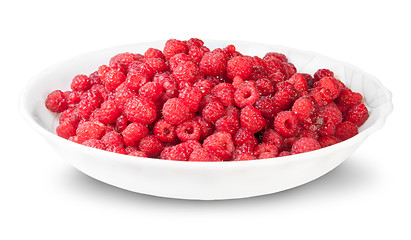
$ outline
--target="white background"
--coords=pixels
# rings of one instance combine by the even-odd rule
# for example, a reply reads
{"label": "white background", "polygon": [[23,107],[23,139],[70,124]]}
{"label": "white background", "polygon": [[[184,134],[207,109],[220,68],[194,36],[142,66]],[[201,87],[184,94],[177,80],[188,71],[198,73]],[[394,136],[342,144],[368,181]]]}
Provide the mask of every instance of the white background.
{"label": "white background", "polygon": [[[265,1],[170,1],[166,2],[146,1],[36,1],[1,1],[0,8],[1,41],[0,48],[1,147],[0,184],[0,239],[138,239],[258,239],[401,239],[410,239],[411,200],[409,195],[411,187],[410,130],[410,70],[411,42],[410,31],[411,15],[405,1]],[[124,191],[87,177],[72,167],[53,151],[40,136],[25,123],[18,112],[18,95],[30,78],[55,63],[85,52],[122,44],[173,38],[185,40],[191,37],[214,39],[231,39],[276,44],[319,53],[353,64],[379,78],[393,92],[394,110],[384,128],[373,135],[344,163],[324,177],[300,187],[272,195],[239,200],[219,201],[189,201],[160,198]]]}

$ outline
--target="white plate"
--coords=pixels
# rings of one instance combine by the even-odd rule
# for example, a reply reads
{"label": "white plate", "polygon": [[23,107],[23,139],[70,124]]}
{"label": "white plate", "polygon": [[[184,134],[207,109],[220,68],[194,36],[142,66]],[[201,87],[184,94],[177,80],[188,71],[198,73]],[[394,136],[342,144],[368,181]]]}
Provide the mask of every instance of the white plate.
{"label": "white plate", "polygon": [[239,51],[244,54],[263,57],[266,52],[276,51],[284,53],[288,58],[290,62],[294,63],[298,71],[313,74],[318,68],[330,68],[338,78],[354,91],[359,92],[363,95],[370,114],[369,118],[361,128],[359,134],[350,139],[332,146],[311,152],[278,158],[236,162],[185,162],[135,157],[123,155],[86,147],[61,138],[55,135],[55,125],[58,120],[56,116],[44,107],[45,97],[53,90],[57,89],[68,90],[71,78],[78,74],[90,74],[103,64],[107,64],[110,58],[120,52],[144,53],[150,47],[163,49],[165,41],[158,41],[119,46],[85,54],[54,65],[33,78],[21,94],[19,105],[21,113],[28,123],[43,136],[58,153],[75,167],[84,173],[103,182],[128,190],[141,193],[172,198],[209,200],[242,198],[274,193],[301,185],[322,176],[336,167],[351,155],[363,142],[369,135],[383,126],[387,117],[392,111],[391,93],[373,76],[349,64],[338,61],[316,53],[307,52],[280,46],[234,41],[205,41],[205,45],[211,49],[224,47],[229,44],[234,44]]}

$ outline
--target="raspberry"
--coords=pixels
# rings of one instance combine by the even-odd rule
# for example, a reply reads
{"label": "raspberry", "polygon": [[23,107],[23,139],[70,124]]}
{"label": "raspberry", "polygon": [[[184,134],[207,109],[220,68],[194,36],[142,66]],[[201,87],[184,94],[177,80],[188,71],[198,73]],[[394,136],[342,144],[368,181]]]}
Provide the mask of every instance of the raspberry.
{"label": "raspberry", "polygon": [[312,151],[316,150],[321,148],[321,147],[317,140],[307,137],[303,137],[295,141],[295,142],[292,146],[291,153],[293,154],[297,154]]}
{"label": "raspberry", "polygon": [[188,118],[189,114],[189,110],[187,106],[180,99],[176,98],[171,98],[164,103],[162,110],[163,117],[170,123],[173,124],[179,124],[183,122]]}
{"label": "raspberry", "polygon": [[101,140],[94,139],[91,139],[87,140],[83,142],[82,141],[82,145],[98,149],[105,150],[106,148],[104,144],[103,144]]}
{"label": "raspberry", "polygon": [[218,120],[224,113],[224,107],[222,103],[217,101],[214,101],[207,104],[202,111],[202,115],[204,118],[205,119],[210,122],[214,122]]}
{"label": "raspberry", "polygon": [[148,78],[145,75],[141,74],[134,74],[130,73],[126,75],[125,83],[126,87],[131,90],[137,91],[144,85],[148,82],[149,82]]}
{"label": "raspberry", "polygon": [[73,91],[81,91],[83,92],[87,90],[91,87],[91,83],[89,77],[85,75],[76,75],[73,79],[70,86]]}
{"label": "raspberry", "polygon": [[234,93],[235,89],[234,88],[231,84],[227,83],[220,83],[213,88],[212,93],[214,96],[218,97],[223,105],[226,106],[232,105],[234,102]]}
{"label": "raspberry", "polygon": [[241,56],[237,56],[230,59],[227,63],[227,67],[226,69],[228,78],[232,79],[237,76],[241,77],[242,79],[246,79],[251,75],[253,66],[251,58]]}
{"label": "raspberry", "polygon": [[232,84],[235,89],[236,89],[242,85],[242,84],[246,82],[240,77],[239,76],[235,76],[232,81]]}
{"label": "raspberry", "polygon": [[228,160],[230,159],[235,148],[230,134],[223,132],[218,132],[211,135],[204,140],[203,145],[204,149],[210,153],[214,155],[223,160]]}
{"label": "raspberry", "polygon": [[308,86],[311,87],[312,87],[312,86],[314,82],[314,78],[309,74],[305,73],[301,73],[301,74],[305,79],[307,83]]}
{"label": "raspberry", "polygon": [[275,58],[272,58],[265,60],[266,68],[268,72],[268,74],[273,74],[279,72],[284,75],[284,78],[288,79],[286,70],[285,70],[283,62]]}
{"label": "raspberry", "polygon": [[339,142],[339,141],[336,137],[332,136],[323,136],[318,139],[318,141],[320,144],[322,148],[333,145]]}
{"label": "raspberry", "polygon": [[75,136],[76,134],[76,128],[72,123],[71,121],[67,120],[65,121],[60,123],[56,128],[56,134],[61,137],[67,139],[70,137]]}
{"label": "raspberry", "polygon": [[116,89],[113,96],[114,96],[114,100],[116,103],[117,107],[121,113],[122,111],[123,113],[124,109],[125,103],[130,99],[137,96],[137,94],[133,91],[126,88],[119,88],[121,89]]}
{"label": "raspberry", "polygon": [[206,138],[214,132],[214,125],[206,120],[201,116],[196,116],[195,119],[200,125],[201,133],[200,140],[202,140]]}
{"label": "raspberry", "polygon": [[91,86],[97,84],[102,84],[102,81],[100,77],[99,76],[98,71],[96,71],[92,73],[89,76],[89,81]]}
{"label": "raspberry", "polygon": [[112,69],[106,73],[102,79],[103,81],[103,83],[107,90],[108,90],[111,92],[113,92],[119,85],[125,81],[126,77],[122,72]]}
{"label": "raspberry", "polygon": [[179,53],[170,58],[169,62],[169,66],[172,71],[181,63],[192,61],[189,55],[188,55],[184,53]]}
{"label": "raspberry", "polygon": [[280,157],[292,155],[291,154],[289,151],[283,151],[279,153],[277,157]]}
{"label": "raspberry", "polygon": [[268,129],[263,133],[262,140],[265,143],[270,143],[274,144],[277,148],[280,148],[282,145],[283,139],[281,135],[277,133],[274,129]]}
{"label": "raspberry", "polygon": [[301,138],[302,137],[308,137],[313,138],[317,140],[318,140],[319,136],[319,135],[316,131],[308,130],[310,129],[306,129],[302,130],[299,137]]}
{"label": "raspberry", "polygon": [[328,89],[321,87],[315,87],[310,90],[309,95],[313,97],[318,105],[321,106],[327,105],[329,103],[333,101],[332,94],[329,89]]}
{"label": "raspberry", "polygon": [[274,144],[270,143],[262,143],[258,145],[257,145],[254,150],[254,156],[255,156],[260,159],[267,158],[271,158],[276,157],[278,153],[278,149],[277,148]]}
{"label": "raspberry", "polygon": [[343,122],[339,125],[338,125],[336,129],[335,136],[343,141],[348,139],[358,134],[358,126],[348,121],[344,121],[346,122]]}
{"label": "raspberry", "polygon": [[240,146],[244,144],[250,144],[254,146],[255,146],[258,144],[257,140],[254,135],[249,129],[240,127],[233,136],[233,139],[235,146]]}
{"label": "raspberry", "polygon": [[265,78],[261,78],[256,81],[256,87],[261,95],[263,96],[267,96],[273,94],[275,89],[273,84],[269,79]]}
{"label": "raspberry", "polygon": [[201,127],[199,123],[194,119],[190,119],[178,125],[176,129],[176,133],[178,138],[183,142],[190,140],[199,140],[201,135]]}
{"label": "raspberry", "polygon": [[138,61],[131,63],[129,66],[128,74],[140,74],[145,76],[149,78],[152,78],[155,74],[156,73],[154,69],[150,67],[150,65],[146,63],[136,62]]}
{"label": "raspberry", "polygon": [[297,70],[294,64],[287,62],[283,62],[283,65],[286,73],[288,77],[290,77],[297,73]]}
{"label": "raspberry", "polygon": [[254,105],[255,108],[260,111],[263,117],[268,118],[274,118],[274,117],[277,113],[281,111],[281,110],[274,102],[272,97],[268,96],[264,97],[261,97],[258,99]]}
{"label": "raspberry", "polygon": [[267,52],[263,58],[263,60],[268,61],[271,59],[275,59],[280,61],[281,62],[288,62],[288,60],[286,56],[284,54],[276,52],[268,52],[268,54]]}
{"label": "raspberry", "polygon": [[340,93],[341,90],[339,85],[337,81],[339,81],[333,77],[323,77],[318,81],[313,84],[313,86],[314,88],[319,87],[321,87],[329,90],[331,94],[332,99],[334,99],[338,97]]}
{"label": "raspberry", "polygon": [[154,101],[158,99],[159,98],[163,91],[163,87],[158,83],[152,82],[148,82],[139,89],[139,94],[140,96],[148,98]]}
{"label": "raspberry", "polygon": [[158,83],[162,86],[165,91],[165,95],[170,98],[177,97],[178,93],[178,90],[177,85],[174,79],[170,74],[166,73],[161,73],[163,74],[156,74],[153,78],[153,82],[157,82]]}
{"label": "raspberry", "polygon": [[144,54],[144,58],[146,59],[153,58],[159,58],[165,60],[165,57],[161,50],[153,48],[148,48]]}
{"label": "raspberry", "polygon": [[198,88],[194,87],[188,87],[184,89],[179,93],[178,97],[188,108],[191,112],[197,112],[199,107],[200,102],[202,97],[201,92]]}
{"label": "raspberry", "polygon": [[101,139],[101,140],[105,145],[106,146],[115,145],[122,146],[123,148],[124,144],[123,137],[116,131],[110,131],[106,133],[105,134]]}
{"label": "raspberry", "polygon": [[173,142],[176,136],[176,126],[172,124],[171,124],[164,119],[161,119],[155,123],[153,130],[154,135],[161,141],[164,142]]}
{"label": "raspberry", "polygon": [[365,105],[363,104],[359,104],[350,109],[347,113],[345,120],[348,121],[349,121],[357,125],[358,127],[363,125],[364,123],[368,118],[368,111]]}
{"label": "raspberry", "polygon": [[307,81],[304,76],[300,73],[296,73],[290,77],[287,81],[288,82],[293,85],[296,90],[300,92],[303,91],[307,91],[308,89],[308,85]]}
{"label": "raspberry", "polygon": [[[285,82],[285,84],[274,94],[273,99],[274,103],[280,108],[284,110],[289,109],[297,98],[299,97],[298,93],[295,89],[291,84]],[[279,84],[275,85],[278,86]]]}
{"label": "raspberry", "polygon": [[169,147],[168,147],[163,150],[162,149],[161,156],[160,154],[161,159],[167,160],[184,161],[188,161],[189,157],[189,156],[186,152],[183,145],[179,144]]}
{"label": "raspberry", "polygon": [[151,100],[147,98],[143,97],[133,97],[126,102],[124,108],[124,113],[128,120],[132,122],[136,122],[144,124],[148,124],[152,123],[156,119],[157,113],[157,109],[155,103]]}
{"label": "raspberry", "polygon": [[124,144],[127,146],[134,146],[136,143],[138,141],[147,135],[149,131],[146,125],[144,125],[140,123],[132,122],[134,123],[130,123],[122,132],[122,135],[124,140]]}
{"label": "raspberry", "polygon": [[111,145],[107,146],[105,150],[111,152],[115,153],[122,154],[126,155],[127,153],[124,147],[116,145]]}
{"label": "raspberry", "polygon": [[90,89],[82,94],[80,98],[80,101],[77,106],[77,111],[80,116],[84,119],[88,119],[91,114],[95,109],[99,108],[101,104],[104,100],[100,92],[96,90],[92,90]]}
{"label": "raspberry", "polygon": [[138,58],[135,54],[127,52],[123,53],[121,53],[116,55],[110,59],[110,63],[109,65],[111,66],[116,63],[118,62],[124,64],[126,67],[133,62],[138,60]]}
{"label": "raspberry", "polygon": [[238,88],[234,93],[234,99],[235,103],[238,107],[242,108],[246,106],[252,105],[257,101],[259,97],[259,92],[252,84],[246,83],[238,87]]}
{"label": "raspberry", "polygon": [[339,96],[336,100],[337,103],[347,107],[350,108],[355,106],[359,104],[361,104],[363,98],[361,94],[359,93],[354,92],[348,88],[343,88]]}
{"label": "raspberry", "polygon": [[65,91],[64,93],[63,91],[64,97],[66,100],[67,106],[68,108],[72,108],[76,107],[77,104],[80,100],[82,93],[83,92],[77,91]]}
{"label": "raspberry", "polygon": [[268,79],[274,83],[272,84],[277,84],[285,80],[286,80],[286,77],[283,73],[279,72],[274,72],[276,73],[272,73],[268,74]]}
{"label": "raspberry", "polygon": [[211,82],[207,80],[199,80],[193,85],[200,91],[201,95],[201,96],[205,96],[211,94],[213,87]]}
{"label": "raspberry", "polygon": [[108,124],[116,122],[117,118],[119,117],[121,113],[119,109],[118,110],[116,101],[112,100],[108,100],[102,103],[100,108],[95,110],[92,114],[93,117],[98,121],[105,124]]}
{"label": "raspberry", "polygon": [[128,125],[129,122],[128,121],[125,115],[120,115],[117,119],[115,124],[115,128],[118,132],[122,132]]}
{"label": "raspberry", "polygon": [[257,158],[253,155],[248,153],[243,153],[245,154],[240,154],[236,155],[233,159],[233,161],[241,161],[254,160]]}
{"label": "raspberry", "polygon": [[201,39],[195,38],[191,38],[187,41],[186,45],[187,43],[187,46],[191,48],[192,47],[201,47],[205,44],[204,43]]}
{"label": "raspberry", "polygon": [[133,151],[129,153],[128,154],[128,155],[136,157],[142,157],[146,158],[147,156],[144,152],[135,150],[136,151]]}
{"label": "raspberry", "polygon": [[209,49],[204,47],[201,47],[193,46],[189,48],[189,50],[188,54],[193,62],[197,64],[199,64],[201,60],[206,52],[209,52]]}
{"label": "raspberry", "polygon": [[226,57],[224,53],[221,49],[216,49],[212,51],[205,53],[199,64],[199,67],[202,72],[206,75],[210,75],[215,76],[221,75],[225,70],[227,65]]}
{"label": "raspberry", "polygon": [[185,42],[179,40],[173,39],[169,39],[165,44],[165,46],[163,52],[165,56],[168,60],[173,56],[179,53],[188,53],[188,48]]}
{"label": "raspberry", "polygon": [[253,134],[263,129],[266,123],[265,119],[262,116],[259,110],[251,106],[246,106],[241,110],[240,117],[240,123],[242,128],[246,128],[250,130]]}
{"label": "raspberry", "polygon": [[204,149],[202,148],[201,148],[194,150],[190,155],[188,161],[204,162],[208,162],[213,161],[213,159],[210,153]]}
{"label": "raspberry", "polygon": [[80,142],[83,142],[90,139],[101,139],[105,133],[105,125],[99,122],[96,122],[86,121],[84,122],[79,124],[77,129],[76,132],[77,137]]}
{"label": "raspberry", "polygon": [[335,104],[332,103],[327,105],[321,109],[320,110],[317,117],[316,122],[318,123],[319,121],[320,128],[318,132],[320,135],[324,136],[328,135],[332,135],[335,133],[335,129],[337,125],[341,123],[342,119],[342,114]]}
{"label": "raspberry", "polygon": [[299,131],[300,127],[299,126],[299,122],[297,117],[293,112],[289,111],[282,111],[277,114],[274,121],[274,127],[275,131],[279,133],[281,136],[286,137],[292,137],[297,135]]}
{"label": "raspberry", "polygon": [[320,80],[321,79],[325,77],[334,77],[334,73],[328,69],[321,69],[317,70],[314,74],[314,80],[315,82]]}
{"label": "raspberry", "polygon": [[240,111],[237,107],[233,106],[227,106],[224,111],[224,115],[222,116],[231,116],[237,119],[239,119],[240,115]]}
{"label": "raspberry", "polygon": [[54,90],[49,94],[48,95],[45,101],[46,108],[53,112],[60,113],[67,109],[68,107],[66,100],[62,91],[58,90]]}
{"label": "raspberry", "polygon": [[160,73],[166,70],[167,65],[166,64],[164,60],[160,58],[149,58],[145,60],[145,64],[146,64],[153,70],[154,74],[156,73]]}
{"label": "raspberry", "polygon": [[297,117],[300,121],[304,121],[304,120],[309,118],[313,115],[316,108],[314,102],[308,97],[299,97],[294,103],[292,107],[292,111]]}
{"label": "raspberry", "polygon": [[187,61],[179,64],[177,66],[173,71],[173,74],[177,81],[180,82],[187,82],[194,83],[197,79],[198,75],[200,74],[199,70],[196,65],[192,62],[191,61]]}
{"label": "raspberry", "polygon": [[164,147],[164,145],[156,136],[149,134],[142,138],[139,143],[139,149],[143,152],[149,157],[154,157],[159,156]]}
{"label": "raspberry", "polygon": [[217,132],[226,132],[232,135],[235,133],[240,126],[239,121],[239,119],[233,116],[224,116],[222,117],[216,121],[215,126]]}

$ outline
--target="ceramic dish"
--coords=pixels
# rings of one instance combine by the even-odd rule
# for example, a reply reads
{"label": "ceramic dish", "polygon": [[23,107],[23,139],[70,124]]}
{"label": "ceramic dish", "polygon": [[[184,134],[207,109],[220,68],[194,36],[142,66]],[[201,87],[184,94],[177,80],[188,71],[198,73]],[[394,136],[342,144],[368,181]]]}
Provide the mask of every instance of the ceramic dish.
{"label": "ceramic dish", "polygon": [[369,118],[359,130],[359,134],[350,139],[329,147],[306,153],[277,158],[236,162],[184,162],[128,156],[86,147],[58,137],[55,133],[55,128],[58,122],[58,117],[44,107],[44,102],[47,94],[56,89],[68,90],[71,78],[78,74],[89,74],[103,64],[107,64],[110,58],[116,54],[122,52],[144,53],[150,47],[163,49],[165,41],[150,42],[119,46],[78,56],[52,66],[33,78],[22,92],[19,105],[21,113],[27,122],[41,135],[47,140],[55,151],[79,170],[88,175],[103,182],[128,190],[145,194],[172,198],[205,200],[242,198],[273,193],[292,188],[313,180],[325,174],[335,168],[351,155],[365,140],[368,136],[383,126],[387,117],[392,111],[391,93],[373,76],[353,66],[316,53],[307,52],[280,46],[234,41],[205,41],[205,45],[212,49],[234,44],[241,53],[249,55],[262,57],[266,52],[275,51],[283,53],[287,56],[290,62],[294,63],[298,71],[313,74],[318,68],[330,68],[338,78],[354,91],[359,92],[364,96],[365,102],[370,114]]}

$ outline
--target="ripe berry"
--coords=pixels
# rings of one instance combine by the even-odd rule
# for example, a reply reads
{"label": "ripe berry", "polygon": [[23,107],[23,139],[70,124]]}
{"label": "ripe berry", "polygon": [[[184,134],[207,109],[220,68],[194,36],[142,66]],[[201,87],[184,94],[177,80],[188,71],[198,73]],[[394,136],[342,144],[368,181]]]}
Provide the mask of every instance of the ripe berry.
{"label": "ripe berry", "polygon": [[218,120],[224,113],[224,107],[222,103],[217,101],[214,101],[207,104],[202,111],[202,115],[204,118],[205,119],[210,122],[214,122]]}
{"label": "ripe berry", "polygon": [[299,122],[297,117],[293,112],[289,111],[281,111],[283,112],[279,112],[275,118],[274,123],[274,127],[275,131],[279,133],[281,136],[286,137],[292,137],[297,135],[299,131],[300,127],[299,126]]}
{"label": "ripe berry", "polygon": [[83,142],[82,141],[82,145],[98,149],[105,150],[106,148],[106,147],[102,142],[101,140],[95,139],[91,139],[87,140]]}
{"label": "ripe berry", "polygon": [[215,126],[217,132],[226,132],[232,135],[235,133],[240,126],[239,121],[239,119],[233,116],[224,116],[222,117],[216,121]]}
{"label": "ripe berry", "polygon": [[216,76],[220,75],[225,71],[227,63],[226,61],[226,57],[224,53],[221,49],[215,49],[215,50],[205,53],[199,64],[200,70],[206,75],[211,75]]}
{"label": "ripe berry", "polygon": [[232,79],[237,76],[241,77],[242,79],[246,79],[249,77],[252,72],[253,65],[252,64],[252,60],[247,57],[237,56],[230,59],[227,63],[227,77],[231,79]]}
{"label": "ripe berry", "polygon": [[363,125],[364,123],[368,118],[368,111],[365,105],[364,104],[360,104],[355,106],[349,110],[348,111],[345,118],[346,121],[349,121],[355,124],[359,127]]}
{"label": "ripe berry", "polygon": [[252,105],[257,101],[259,97],[259,93],[257,89],[249,83],[245,83],[238,87],[238,88],[234,93],[234,99],[235,103],[238,107],[242,108],[246,106]]}
{"label": "ripe berry", "polygon": [[204,149],[214,155],[223,160],[228,160],[230,159],[235,148],[232,140],[231,135],[225,132],[218,132],[211,135],[204,140],[203,145]]}
{"label": "ripe berry", "polygon": [[246,128],[250,130],[253,134],[263,129],[266,123],[265,119],[262,116],[259,110],[251,106],[246,106],[241,110],[240,119],[240,123],[242,128]]}
{"label": "ripe berry", "polygon": [[85,75],[76,75],[73,79],[70,86],[73,91],[81,91],[83,92],[87,90],[91,87],[91,83],[89,77]]}
{"label": "ripe berry", "polygon": [[123,139],[126,146],[134,146],[136,143],[138,141],[144,137],[149,133],[147,126],[140,123],[132,122],[134,123],[130,123],[122,132]]}
{"label": "ripe berry", "polygon": [[213,158],[210,153],[206,150],[202,148],[201,148],[194,150],[190,155],[188,161],[204,162],[208,162],[213,161]]}
{"label": "ripe berry", "polygon": [[179,124],[183,122],[188,118],[189,114],[189,110],[187,106],[185,105],[183,101],[177,98],[171,98],[164,103],[162,111],[163,116],[169,123],[174,124]]}
{"label": "ripe berry", "polygon": [[199,140],[201,135],[201,127],[199,123],[194,119],[190,119],[178,125],[176,129],[176,133],[178,138],[183,142],[190,140]]}
{"label": "ripe berry", "polygon": [[62,91],[58,90],[55,90],[49,94],[48,95],[45,101],[45,104],[48,109],[53,112],[60,113],[67,109],[68,107],[66,100]]}
{"label": "ripe berry", "polygon": [[126,77],[122,72],[112,69],[110,69],[104,76],[102,79],[103,81],[104,86],[111,92],[113,92],[119,85],[125,81]]}
{"label": "ripe berry", "polygon": [[343,122],[339,125],[337,127],[335,132],[335,136],[343,141],[348,139],[358,134],[358,128],[355,124],[348,121],[344,121],[346,122]]}
{"label": "ripe berry", "polygon": [[124,113],[128,120],[132,122],[138,122],[146,125],[152,123],[156,119],[157,113],[157,108],[154,102],[151,100],[147,98],[143,97],[133,97],[126,102],[124,108]]}
{"label": "ripe berry", "polygon": [[321,148],[321,146],[318,142],[318,141],[312,138],[307,137],[303,137],[299,139],[292,145],[291,153],[294,154],[305,153],[303,152],[313,151]]}
{"label": "ripe berry", "polygon": [[76,135],[76,128],[72,123],[71,121],[67,120],[62,122],[56,127],[56,134],[61,137],[67,139],[70,137],[71,137]]}
{"label": "ripe berry", "polygon": [[156,136],[152,135],[148,134],[150,135],[147,135],[141,139],[138,145],[139,149],[143,152],[149,157],[154,157],[159,156],[164,147],[164,145]]}
{"label": "ripe berry", "polygon": [[105,132],[105,125],[99,122],[96,122],[86,121],[84,122],[79,124],[79,125],[76,131],[76,134],[80,142],[83,142],[90,139],[100,139],[104,136]]}
{"label": "ripe berry", "polygon": [[176,126],[170,123],[164,119],[159,119],[155,124],[153,130],[154,135],[160,140],[163,142],[173,142],[176,136]]}
{"label": "ripe berry", "polygon": [[179,40],[173,39],[169,39],[165,44],[165,46],[163,52],[167,60],[168,59],[169,59],[176,54],[181,53],[188,53],[188,48],[185,42]]}

